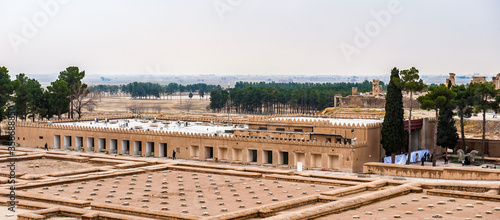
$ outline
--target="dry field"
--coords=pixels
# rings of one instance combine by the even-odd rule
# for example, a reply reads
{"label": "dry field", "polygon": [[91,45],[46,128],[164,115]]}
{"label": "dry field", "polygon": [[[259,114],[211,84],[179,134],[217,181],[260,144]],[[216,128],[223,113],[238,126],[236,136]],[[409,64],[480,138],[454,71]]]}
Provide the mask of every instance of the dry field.
{"label": "dry field", "polygon": [[177,96],[162,97],[162,99],[152,99],[146,100],[142,99],[131,99],[131,97],[103,97],[97,100],[97,108],[90,114],[95,114],[100,112],[105,113],[131,113],[133,108],[139,112],[144,113],[201,113],[208,112],[207,107],[210,103],[210,99],[206,97],[202,99],[196,95],[190,99],[187,95],[180,98]]}

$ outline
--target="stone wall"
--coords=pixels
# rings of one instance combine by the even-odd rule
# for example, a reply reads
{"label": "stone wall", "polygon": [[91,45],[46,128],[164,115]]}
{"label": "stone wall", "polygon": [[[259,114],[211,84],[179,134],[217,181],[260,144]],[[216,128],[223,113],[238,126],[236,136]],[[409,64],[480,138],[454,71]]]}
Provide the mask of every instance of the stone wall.
{"label": "stone wall", "polygon": [[[349,95],[351,96],[343,97],[341,99],[341,107],[353,107],[374,108],[385,108],[385,101],[386,103],[385,97],[378,97],[359,95]],[[403,97],[403,106],[404,108],[408,108],[410,107],[410,102],[408,97]],[[412,107],[416,109],[420,108],[420,105],[416,99],[414,99],[411,103],[413,105]]]}
{"label": "stone wall", "polygon": [[[500,157],[500,140],[485,140],[485,155],[491,157]],[[468,147],[467,153],[473,150],[477,150],[481,156],[482,152],[482,139],[474,139],[466,138],[466,143],[467,149]],[[463,149],[462,146],[462,142],[460,138],[456,146],[456,149]]]}
{"label": "stone wall", "polygon": [[383,163],[375,163],[371,162],[369,163],[365,163],[363,169],[363,173],[370,174],[378,174],[394,176],[400,176],[422,178],[436,178],[443,179],[466,180],[483,180],[496,181],[500,180],[500,170],[496,169],[475,168],[465,167],[423,167],[419,166],[403,165]]}
{"label": "stone wall", "polygon": [[[94,146],[92,151],[109,153],[116,149],[116,154],[125,154],[127,150],[129,155],[134,155],[134,151],[140,152],[140,156],[165,157],[172,157],[172,152],[176,151],[176,157],[185,159],[202,160],[217,160],[222,162],[261,165],[292,168],[296,167],[297,162],[302,162],[304,169],[335,170],[349,172],[358,172],[362,170],[362,163],[372,161],[379,161],[380,155],[380,127],[379,123],[364,126],[331,124],[327,122],[291,119],[286,122],[294,124],[313,124],[318,132],[325,132],[344,133],[347,138],[359,137],[356,145],[330,143],[308,140],[284,140],[261,137],[250,137],[228,136],[208,134],[192,134],[180,132],[115,129],[98,128],[51,124],[35,124],[27,122],[17,124],[16,133],[19,138],[16,143],[21,146],[41,148],[47,143],[50,148],[57,148],[56,139],[59,138],[59,148],[65,145],[65,139],[71,139],[69,149],[80,149],[86,152],[91,150],[90,146]],[[250,121],[264,121],[268,123],[283,123],[283,120],[268,118],[253,117]],[[166,148],[160,156],[160,145]],[[115,143],[115,149],[111,149],[111,140]],[[134,150],[135,142],[141,149]],[[99,145],[104,143],[103,149],[99,151]],[[256,161],[252,162],[253,154],[256,154]],[[288,163],[283,159],[288,155]],[[74,146],[79,142],[81,146]],[[150,146],[149,151],[146,145]],[[215,121],[215,119],[205,119]],[[77,137],[80,141],[76,141]]]}

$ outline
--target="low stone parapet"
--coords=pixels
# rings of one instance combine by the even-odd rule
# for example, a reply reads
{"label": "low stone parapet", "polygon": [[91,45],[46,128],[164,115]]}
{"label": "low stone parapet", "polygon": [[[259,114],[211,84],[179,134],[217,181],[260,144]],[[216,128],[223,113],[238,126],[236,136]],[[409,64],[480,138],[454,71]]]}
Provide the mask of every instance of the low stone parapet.
{"label": "low stone parapet", "polygon": [[103,158],[94,158],[87,160],[92,163],[108,165],[114,165],[128,163],[127,161],[118,160]]}
{"label": "low stone parapet", "polygon": [[376,202],[388,199],[397,196],[406,194],[411,193],[412,189],[419,186],[420,183],[415,182],[411,183],[402,185],[389,189],[382,190],[373,192],[368,195],[361,195],[344,199],[340,201],[336,201],[323,204],[313,207],[297,211],[291,212],[267,218],[273,220],[280,220],[303,219],[313,219],[319,217],[352,209]]}
{"label": "low stone parapet", "polygon": [[112,204],[92,203],[91,205],[91,209],[94,210],[107,211],[124,214],[138,216],[151,218],[158,219],[169,219],[178,220],[176,219],[183,220],[194,220],[199,218],[197,216],[193,216],[186,214],[179,215],[171,213],[163,213],[146,211],[139,209],[131,207],[125,207],[117,205]]}
{"label": "low stone parapet", "polygon": [[[115,165],[114,167],[117,169],[123,169],[134,168],[139,167],[146,166],[150,163],[144,162],[128,162],[130,163],[126,163]],[[101,160],[103,160],[102,158]]]}
{"label": "low stone parapet", "polygon": [[262,177],[262,174],[260,173],[248,172],[244,172],[232,170],[216,170],[205,168],[200,168],[184,166],[168,166],[167,169],[170,170],[177,170],[189,172],[209,173],[216,174],[224,175],[241,176],[252,178],[258,178]]}
{"label": "low stone parapet", "polygon": [[278,174],[268,174],[270,175],[265,175],[265,178],[268,179],[279,180],[297,182],[312,183],[319,184],[323,184],[339,186],[354,186],[359,184],[361,184],[357,182],[341,181],[334,180],[328,179],[323,179],[313,178],[298,176],[276,175]]}
{"label": "low stone parapet", "polygon": [[78,219],[87,220],[103,219],[112,220],[118,219],[121,220],[145,220],[150,218],[143,218],[135,216],[129,216],[118,214],[112,213],[108,213],[96,211],[88,210],[77,209],[69,207],[56,207],[52,208],[49,208],[33,212],[28,213],[18,214],[18,220],[31,220],[46,219],[59,215],[70,216]]}
{"label": "low stone parapet", "polygon": [[[68,199],[60,198],[48,195],[39,195],[28,192],[16,192],[16,198],[18,199],[22,199],[30,201],[41,202],[43,202],[55,204],[69,206],[81,208],[90,206],[90,202],[74,200],[75,199]],[[9,195],[10,191],[8,190],[0,189],[0,196],[7,197],[11,196]]]}
{"label": "low stone parapet", "polygon": [[382,163],[371,162],[363,164],[363,173],[370,174],[376,174],[398,176],[424,178],[446,179],[463,180],[483,180],[496,181],[500,180],[500,169],[490,169],[466,167],[433,167],[421,166],[405,165]]}
{"label": "low stone parapet", "polygon": [[292,170],[284,170],[266,169],[262,169],[250,167],[240,167],[242,168],[237,168],[234,170],[238,170],[250,172],[256,172],[266,174],[274,174],[287,175],[291,175],[295,172]]}
{"label": "low stone parapet", "polygon": [[500,202],[500,196],[498,195],[489,195],[482,193],[467,192],[461,191],[442,190],[436,189],[432,189],[434,190],[429,190],[428,189],[427,194],[432,195],[443,196],[448,197],[461,198],[477,200]]}
{"label": "low stone parapet", "polygon": [[369,182],[374,181],[377,179],[371,178],[362,178],[350,176],[335,176],[324,174],[316,173],[304,172],[300,172],[302,173],[297,173],[298,175],[306,177],[320,178],[327,179],[340,180],[344,181],[361,182]]}
{"label": "low stone parapet", "polygon": [[87,157],[76,156],[69,154],[64,154],[66,153],[58,155],[54,154],[46,154],[43,156],[47,159],[51,159],[64,160],[76,162],[83,163],[88,162],[89,158]]}

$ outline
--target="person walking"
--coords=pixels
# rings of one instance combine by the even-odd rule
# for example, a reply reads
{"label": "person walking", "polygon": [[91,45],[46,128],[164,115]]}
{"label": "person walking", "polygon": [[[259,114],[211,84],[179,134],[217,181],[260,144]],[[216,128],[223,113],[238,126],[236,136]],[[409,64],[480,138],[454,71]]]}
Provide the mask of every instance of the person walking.
{"label": "person walking", "polygon": [[177,159],[176,158],[176,153],[174,149],[172,155],[173,160]]}
{"label": "person walking", "polygon": [[45,146],[45,150],[48,151],[48,146],[46,142]]}

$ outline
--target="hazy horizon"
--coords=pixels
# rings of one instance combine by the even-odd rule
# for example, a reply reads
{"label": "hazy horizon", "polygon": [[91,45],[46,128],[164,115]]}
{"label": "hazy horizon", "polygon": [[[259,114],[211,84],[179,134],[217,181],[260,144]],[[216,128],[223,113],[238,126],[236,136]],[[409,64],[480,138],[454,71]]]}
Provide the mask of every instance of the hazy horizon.
{"label": "hazy horizon", "polygon": [[377,0],[373,1],[351,0],[328,1],[312,0],[279,0],[273,1],[215,0],[211,1],[193,0],[180,1],[166,0],[111,0],[107,1],[57,0],[20,1],[0,0],[0,66],[6,66],[12,75],[23,73],[34,75],[56,74],[70,66],[77,66],[89,75],[203,75],[212,74],[218,76],[241,75],[374,75],[389,75],[392,68],[408,69],[413,66],[420,70],[421,75],[440,75],[453,72],[459,75],[492,75],[500,72],[498,65],[500,58],[500,2],[492,0],[468,1],[407,1]]}

